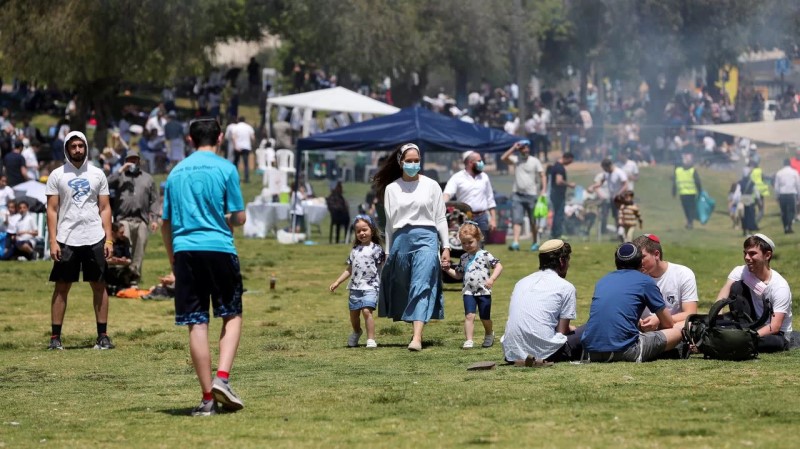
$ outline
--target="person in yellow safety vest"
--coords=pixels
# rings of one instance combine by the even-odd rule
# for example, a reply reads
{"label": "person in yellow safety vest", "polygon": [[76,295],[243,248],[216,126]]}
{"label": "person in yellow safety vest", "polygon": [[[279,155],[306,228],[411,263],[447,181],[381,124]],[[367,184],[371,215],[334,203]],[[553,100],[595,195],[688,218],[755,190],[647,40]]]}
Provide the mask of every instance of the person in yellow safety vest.
{"label": "person in yellow safety vest", "polygon": [[684,154],[682,158],[682,165],[676,168],[674,173],[673,180],[672,193],[673,197],[677,195],[679,196],[686,220],[686,229],[693,229],[693,220],[696,220],[696,202],[697,196],[702,190],[700,179],[696,170],[693,166],[692,154]]}
{"label": "person in yellow safety vest", "polygon": [[769,185],[763,181],[763,172],[757,161],[751,159],[750,166],[751,167],[750,178],[754,183],[756,188],[759,192],[762,199],[758,207],[758,213],[756,219],[757,223],[764,216],[765,212],[766,197],[770,196],[770,192]]}

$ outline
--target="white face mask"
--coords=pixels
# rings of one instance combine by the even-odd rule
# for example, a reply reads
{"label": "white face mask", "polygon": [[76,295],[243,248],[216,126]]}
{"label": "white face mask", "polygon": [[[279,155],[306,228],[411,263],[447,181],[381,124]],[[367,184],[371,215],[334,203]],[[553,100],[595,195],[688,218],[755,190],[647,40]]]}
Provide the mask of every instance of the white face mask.
{"label": "white face mask", "polygon": [[412,177],[416,176],[419,172],[421,168],[421,166],[419,162],[414,163],[404,162],[403,163],[403,170],[406,175],[410,177]]}

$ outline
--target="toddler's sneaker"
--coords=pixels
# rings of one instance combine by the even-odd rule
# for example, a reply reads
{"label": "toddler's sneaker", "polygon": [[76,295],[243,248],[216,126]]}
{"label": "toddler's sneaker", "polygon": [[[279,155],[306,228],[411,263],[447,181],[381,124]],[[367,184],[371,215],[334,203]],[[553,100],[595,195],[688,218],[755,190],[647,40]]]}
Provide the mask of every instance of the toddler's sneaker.
{"label": "toddler's sneaker", "polygon": [[377,348],[378,345],[374,339],[368,339],[366,343],[366,348]]}
{"label": "toddler's sneaker", "polygon": [[483,349],[484,348],[488,348],[493,346],[495,338],[494,333],[493,333],[486,335],[482,344]]}
{"label": "toddler's sneaker", "polygon": [[467,340],[463,343],[462,348],[463,349],[470,349],[474,347],[474,343],[473,340]]}
{"label": "toddler's sneaker", "polygon": [[348,347],[357,347],[360,337],[362,334],[362,332],[353,332],[348,338],[348,339],[347,343]]}

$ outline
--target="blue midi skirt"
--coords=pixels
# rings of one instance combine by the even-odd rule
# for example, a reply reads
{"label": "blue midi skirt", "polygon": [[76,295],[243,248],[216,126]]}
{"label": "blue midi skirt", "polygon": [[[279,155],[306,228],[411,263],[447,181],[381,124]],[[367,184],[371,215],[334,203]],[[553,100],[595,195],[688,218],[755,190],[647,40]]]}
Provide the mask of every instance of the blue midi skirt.
{"label": "blue midi skirt", "polygon": [[438,235],[435,228],[407,226],[394,233],[389,257],[382,271],[378,307],[379,317],[389,317],[396,321],[412,322],[417,321],[427,322],[432,319],[444,319],[443,303],[442,278],[440,264]]}

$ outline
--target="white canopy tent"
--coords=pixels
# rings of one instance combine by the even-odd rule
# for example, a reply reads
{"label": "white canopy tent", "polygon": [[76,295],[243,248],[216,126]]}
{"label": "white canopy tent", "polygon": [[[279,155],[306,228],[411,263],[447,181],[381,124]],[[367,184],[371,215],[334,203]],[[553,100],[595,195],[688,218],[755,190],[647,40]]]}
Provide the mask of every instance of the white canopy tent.
{"label": "white canopy tent", "polygon": [[770,121],[716,125],[698,125],[693,127],[697,129],[701,129],[723,134],[747,138],[751,140],[774,145],[788,145],[795,144],[800,145],[800,119],[789,119],[787,120]]}
{"label": "white canopy tent", "polygon": [[377,115],[387,115],[396,113],[400,109],[349,90],[343,87],[332,87],[334,88],[323,89],[297,94],[268,98],[267,103],[267,119],[270,115],[272,105],[297,108],[303,110],[303,137],[308,137],[308,132],[312,118],[312,113],[317,110],[353,113],[363,113]]}

